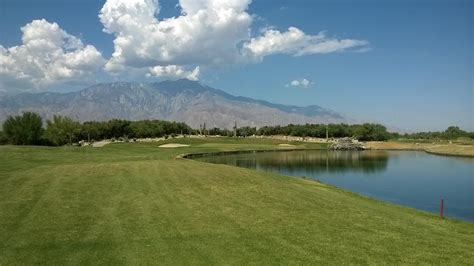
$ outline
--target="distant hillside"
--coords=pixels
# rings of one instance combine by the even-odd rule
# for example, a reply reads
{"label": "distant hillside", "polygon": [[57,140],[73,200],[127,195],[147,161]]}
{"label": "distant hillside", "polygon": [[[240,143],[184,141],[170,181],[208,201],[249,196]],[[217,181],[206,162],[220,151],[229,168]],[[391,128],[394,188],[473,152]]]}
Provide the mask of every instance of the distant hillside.
{"label": "distant hillside", "polygon": [[285,125],[290,123],[297,124],[308,123],[347,122],[345,117],[333,111],[314,105],[304,107],[276,104],[244,97],[238,97],[193,81],[184,79],[175,81],[166,81],[155,83],[118,83],[98,84],[82,90],[63,94],[49,92],[32,94],[28,93],[0,98],[0,122],[4,121],[9,115],[18,114],[25,111],[34,111],[47,119],[57,114],[68,116],[80,121],[96,120],[100,121],[116,118],[132,120],[159,119],[185,122],[196,129],[205,122],[207,127],[233,128],[235,122],[240,126]]}

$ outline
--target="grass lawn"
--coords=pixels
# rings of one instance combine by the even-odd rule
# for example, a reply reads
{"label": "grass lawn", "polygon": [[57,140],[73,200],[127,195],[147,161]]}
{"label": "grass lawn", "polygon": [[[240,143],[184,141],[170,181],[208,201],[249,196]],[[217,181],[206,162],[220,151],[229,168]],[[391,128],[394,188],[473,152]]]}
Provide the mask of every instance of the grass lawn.
{"label": "grass lawn", "polygon": [[367,142],[365,145],[372,149],[393,150],[420,150],[435,154],[457,156],[474,157],[474,142],[455,143],[443,142],[439,143],[425,141],[419,141],[421,142],[413,141],[398,141],[376,142]]}
{"label": "grass lawn", "polygon": [[[181,159],[173,159],[177,155],[183,153],[257,149],[276,149],[281,140],[255,139],[209,138],[205,139],[181,139],[168,142],[189,144],[189,147],[170,149],[157,148],[158,143],[127,144],[112,144],[99,148],[60,147],[62,148],[0,146],[0,265],[21,264],[245,264],[332,263],[379,264],[383,263],[474,264],[474,224],[450,219],[441,220],[435,215],[370,199],[313,181],[223,165],[216,165]],[[303,148],[323,148],[317,144],[291,143]]]}

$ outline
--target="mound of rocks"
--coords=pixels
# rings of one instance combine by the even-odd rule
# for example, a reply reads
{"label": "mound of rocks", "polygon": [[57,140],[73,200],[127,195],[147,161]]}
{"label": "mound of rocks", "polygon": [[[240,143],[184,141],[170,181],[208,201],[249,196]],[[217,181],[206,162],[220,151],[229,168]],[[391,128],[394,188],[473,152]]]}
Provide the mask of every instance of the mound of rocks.
{"label": "mound of rocks", "polygon": [[340,138],[342,139],[337,139],[334,143],[330,144],[329,149],[332,150],[338,150],[353,151],[357,151],[364,150],[367,148],[364,146],[356,140],[351,138]]}

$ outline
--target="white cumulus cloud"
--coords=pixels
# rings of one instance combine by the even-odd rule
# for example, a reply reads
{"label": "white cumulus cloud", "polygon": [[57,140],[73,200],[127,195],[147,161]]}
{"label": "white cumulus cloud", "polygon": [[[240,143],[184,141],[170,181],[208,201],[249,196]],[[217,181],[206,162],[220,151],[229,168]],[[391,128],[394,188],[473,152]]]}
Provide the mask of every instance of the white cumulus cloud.
{"label": "white cumulus cloud", "polygon": [[146,75],[149,76],[160,77],[164,79],[177,79],[184,78],[195,81],[199,79],[200,70],[198,65],[197,67],[196,67],[192,70],[187,70],[184,68],[180,66],[174,65],[169,65],[167,66],[156,66],[149,69],[149,73]]}
{"label": "white cumulus cloud", "polygon": [[285,33],[274,29],[269,29],[264,32],[263,35],[252,39],[244,44],[243,50],[245,54],[258,60],[262,60],[263,57],[274,54],[289,54],[295,56],[300,56],[312,54],[323,54],[347,50],[347,49],[357,47],[366,47],[369,43],[365,40],[329,38],[323,31],[316,35],[308,35],[299,29],[291,26]]}
{"label": "white cumulus cloud", "polygon": [[253,18],[245,11],[251,1],[226,0],[180,0],[180,6],[183,12],[180,16],[158,20],[155,15],[160,11],[157,1],[149,0],[107,0],[100,12],[99,16],[105,32],[114,34],[114,52],[112,57],[106,65],[106,70],[113,72],[122,70],[125,66],[140,67],[151,67],[157,65],[163,66],[170,65],[204,65],[234,63],[239,60],[239,55],[238,43],[249,39],[249,28]]}
{"label": "white cumulus cloud", "polygon": [[95,71],[101,68],[105,62],[100,52],[93,45],[84,45],[81,40],[61,29],[57,23],[51,23],[43,19],[41,20],[34,20],[21,28],[22,34],[22,44],[17,46],[6,48],[0,45],[0,88],[7,91],[16,90],[40,90],[55,84],[71,82],[79,83],[92,77]]}
{"label": "white cumulus cloud", "polygon": [[292,80],[289,84],[285,85],[288,87],[289,86],[295,87],[308,88],[311,84],[312,86],[313,82],[311,82],[305,78],[301,78],[303,79],[298,79]]}
{"label": "white cumulus cloud", "polygon": [[295,56],[336,52],[356,47],[362,48],[368,45],[368,41],[353,39],[340,39],[327,37],[324,32],[314,35],[310,35],[295,27],[290,27],[285,33],[272,28],[266,29],[256,37],[251,38],[251,25],[254,19],[247,11],[251,0],[180,0],[181,15],[160,20],[156,16],[160,10],[157,0],[107,0],[100,12],[99,16],[106,32],[114,35],[114,52],[105,69],[111,72],[118,72],[123,70],[127,67],[147,67],[172,65],[201,66],[256,62],[260,61],[266,56],[274,54],[287,54]]}
{"label": "white cumulus cloud", "polygon": [[251,28],[256,15],[249,14],[248,10],[251,0],[179,0],[180,16],[158,19],[160,9],[158,0],[106,0],[98,15],[103,27],[103,31],[114,36],[114,50],[112,56],[106,60],[94,46],[83,44],[80,39],[69,34],[56,23],[43,20],[35,20],[21,28],[23,33],[21,45],[10,47],[0,46],[0,91],[15,90],[49,89],[53,85],[60,85],[64,83],[78,83],[95,80],[140,79],[144,77],[164,79],[186,78],[198,81],[202,69],[214,66],[254,63],[262,61],[265,56],[280,54],[299,56],[345,51],[351,49],[358,51],[366,51],[370,49],[368,41],[355,39],[341,39],[329,37],[323,32],[314,35],[308,34],[295,27],[291,27],[286,31],[280,31],[271,26],[252,34]]}

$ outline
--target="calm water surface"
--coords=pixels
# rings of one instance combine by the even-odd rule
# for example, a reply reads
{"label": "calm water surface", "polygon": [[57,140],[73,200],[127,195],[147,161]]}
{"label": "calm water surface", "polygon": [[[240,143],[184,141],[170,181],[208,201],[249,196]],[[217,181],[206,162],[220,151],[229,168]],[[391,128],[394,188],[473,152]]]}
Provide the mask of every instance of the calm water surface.
{"label": "calm water surface", "polygon": [[433,155],[422,152],[410,151],[371,151],[351,152],[329,151],[283,151],[277,152],[220,155],[196,158],[198,160],[213,163],[225,164],[266,171],[277,172],[281,174],[311,178],[368,196],[403,205],[423,210],[439,213],[440,198],[444,198],[445,204],[445,216],[474,221],[474,158],[453,157]]}

